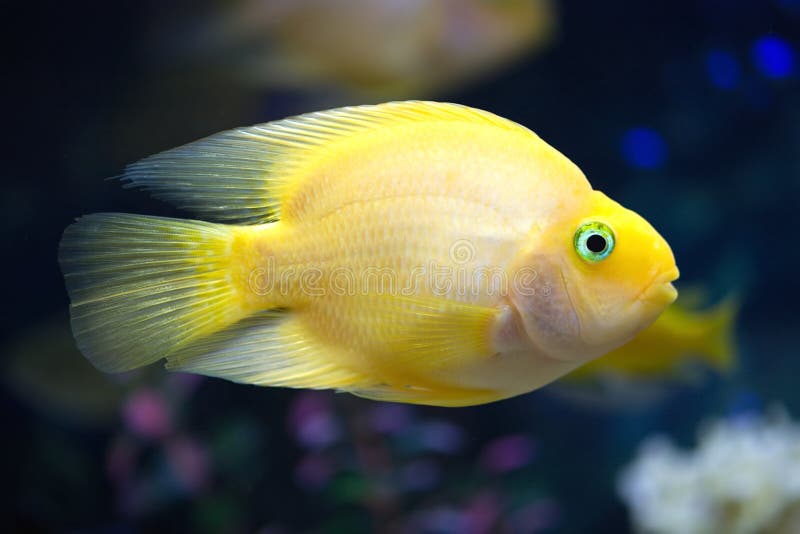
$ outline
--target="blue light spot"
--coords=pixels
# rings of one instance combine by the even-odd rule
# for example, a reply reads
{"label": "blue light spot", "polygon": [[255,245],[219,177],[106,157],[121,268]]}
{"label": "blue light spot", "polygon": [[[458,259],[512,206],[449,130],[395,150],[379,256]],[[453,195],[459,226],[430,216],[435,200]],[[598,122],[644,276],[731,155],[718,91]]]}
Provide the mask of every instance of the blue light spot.
{"label": "blue light spot", "polygon": [[706,69],[710,82],[716,87],[725,90],[729,90],[733,89],[739,85],[741,74],[739,65],[735,57],[731,54],[727,52],[719,50],[713,50],[708,52],[706,59]]}
{"label": "blue light spot", "polygon": [[777,79],[785,78],[791,75],[794,69],[794,53],[788,43],[778,37],[772,36],[766,36],[757,40],[754,44],[752,50],[755,66],[761,73],[767,77]]}
{"label": "blue light spot", "polygon": [[625,133],[622,138],[621,147],[622,156],[628,164],[636,168],[649,169],[655,168],[661,166],[664,162],[666,158],[666,144],[662,136],[654,130],[649,128],[632,128]]}

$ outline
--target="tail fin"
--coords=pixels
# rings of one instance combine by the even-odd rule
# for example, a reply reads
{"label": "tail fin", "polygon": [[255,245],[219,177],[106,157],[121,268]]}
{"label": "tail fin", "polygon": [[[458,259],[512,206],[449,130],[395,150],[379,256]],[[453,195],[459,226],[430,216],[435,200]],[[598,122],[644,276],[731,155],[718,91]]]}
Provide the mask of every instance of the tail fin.
{"label": "tail fin", "polygon": [[707,323],[707,332],[704,338],[704,353],[712,367],[721,373],[726,374],[731,372],[737,367],[737,358],[734,335],[735,320],[739,310],[739,299],[735,297],[729,297],[708,312],[706,319]]}
{"label": "tail fin", "polygon": [[231,280],[231,246],[234,228],[225,225],[148,216],[109,213],[85,216],[67,228],[60,244],[59,259],[71,301],[71,324],[79,349],[98,368],[107,372],[121,372],[155,362],[189,342],[222,329],[246,316],[237,287]]}

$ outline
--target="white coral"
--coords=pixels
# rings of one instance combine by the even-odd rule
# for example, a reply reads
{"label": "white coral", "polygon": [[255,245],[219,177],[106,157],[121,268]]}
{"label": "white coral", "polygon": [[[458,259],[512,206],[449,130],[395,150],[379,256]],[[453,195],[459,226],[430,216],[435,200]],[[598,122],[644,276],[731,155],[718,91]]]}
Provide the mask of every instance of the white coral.
{"label": "white coral", "polygon": [[637,458],[620,476],[618,487],[619,493],[630,509],[633,523],[637,531],[656,534],[710,534],[722,532],[734,534],[800,532],[800,428],[781,412],[767,418],[747,417],[720,420],[705,428],[701,435],[700,444],[694,452],[681,452],[663,437],[650,438],[643,445]]}

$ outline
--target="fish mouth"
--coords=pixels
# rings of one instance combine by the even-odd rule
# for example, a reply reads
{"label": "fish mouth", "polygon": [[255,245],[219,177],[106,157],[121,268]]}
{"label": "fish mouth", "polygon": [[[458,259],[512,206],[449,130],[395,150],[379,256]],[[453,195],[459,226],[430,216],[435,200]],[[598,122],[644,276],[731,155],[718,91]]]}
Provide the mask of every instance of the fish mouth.
{"label": "fish mouth", "polygon": [[674,267],[657,275],[653,279],[640,294],[636,300],[650,304],[666,306],[674,302],[677,297],[677,291],[672,282],[680,276],[677,267]]}

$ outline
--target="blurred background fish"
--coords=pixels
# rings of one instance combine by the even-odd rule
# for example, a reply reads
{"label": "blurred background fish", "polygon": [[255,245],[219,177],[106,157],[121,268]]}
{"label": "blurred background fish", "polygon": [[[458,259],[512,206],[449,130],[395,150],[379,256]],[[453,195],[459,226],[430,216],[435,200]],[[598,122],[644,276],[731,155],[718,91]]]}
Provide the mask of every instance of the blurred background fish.
{"label": "blurred background fish", "polygon": [[155,37],[159,54],[169,50],[167,58],[179,63],[214,63],[245,83],[270,88],[347,92],[362,102],[430,96],[490,74],[547,46],[556,34],[557,24],[556,6],[552,0],[505,0],[497,2],[482,0],[441,0],[433,2],[420,0],[381,1],[367,0],[239,0],[213,3],[200,19],[188,24],[184,16],[175,22],[177,27]]}
{"label": "blurred background fish", "polygon": [[572,371],[564,379],[549,390],[554,396],[592,409],[621,410],[642,410],[687,386],[701,387],[711,372],[726,378],[735,371],[738,364],[735,342],[735,321],[738,310],[738,298],[731,296],[711,307],[703,307],[702,291],[688,289],[651,325],[625,345]]}
{"label": "blurred background fish", "polygon": [[84,360],[75,358],[77,351],[67,318],[61,313],[36,325],[32,325],[3,347],[4,359],[3,379],[7,387],[17,398],[33,407],[43,415],[90,426],[106,424],[116,415],[118,407],[136,377],[128,375],[111,376],[98,374],[95,369]]}
{"label": "blurred background fish", "polygon": [[661,378],[680,377],[682,371],[687,371],[688,364],[698,363],[722,374],[731,372],[736,367],[736,353],[734,341],[735,316],[738,306],[734,298],[729,298],[711,308],[701,309],[687,305],[682,298],[671,306],[651,325],[622,347],[572,372],[569,376],[577,380],[614,373],[634,379],[655,380]]}

